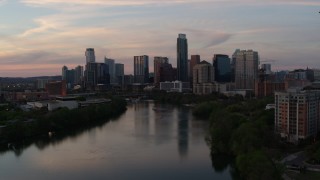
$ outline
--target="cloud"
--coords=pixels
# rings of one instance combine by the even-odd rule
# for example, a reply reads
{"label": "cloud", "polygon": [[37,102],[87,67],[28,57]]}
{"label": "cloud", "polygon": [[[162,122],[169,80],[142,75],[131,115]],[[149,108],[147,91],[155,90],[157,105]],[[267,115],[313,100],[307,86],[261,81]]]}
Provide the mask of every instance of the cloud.
{"label": "cloud", "polygon": [[[172,65],[176,66],[176,40],[178,33],[186,33],[189,45],[189,54],[200,54],[202,59],[212,59],[213,52],[231,54],[236,48],[255,49],[267,58],[276,53],[282,58],[285,54],[293,53],[292,58],[298,61],[294,55],[296,50],[304,51],[308,49],[316,49],[317,43],[317,32],[318,26],[314,19],[307,15],[289,15],[293,18],[288,19],[288,10],[296,9],[296,6],[318,6],[320,2],[313,0],[270,0],[266,1],[254,0],[131,0],[20,0],[24,8],[35,12],[25,24],[16,29],[11,29],[13,25],[3,23],[0,28],[1,32],[0,37],[0,72],[2,73],[9,69],[12,71],[21,64],[27,67],[26,72],[32,73],[31,67],[43,67],[50,73],[60,73],[61,67],[65,64],[71,67],[78,64],[85,65],[84,52],[87,47],[95,47],[97,61],[103,62],[103,57],[107,56],[125,64],[126,73],[132,73],[133,56],[145,54],[149,55],[151,67],[153,56],[168,56]],[[315,28],[310,30],[310,25],[302,26],[306,19]],[[277,11],[270,13],[276,5]],[[298,7],[304,11],[308,8]],[[301,33],[295,30],[301,28]],[[303,47],[297,48],[302,43]],[[315,62],[313,57],[310,61]],[[42,13],[37,13],[38,9]]]}
{"label": "cloud", "polygon": [[22,34],[21,35],[22,37],[29,36],[29,35],[41,33],[46,32],[50,30],[57,30],[57,28],[55,24],[49,23],[51,22],[44,20],[46,19],[36,19],[35,22],[40,26],[32,29],[30,29],[26,31]]}
{"label": "cloud", "polygon": [[315,6],[320,6],[320,2],[317,0],[273,0],[266,1],[256,0],[240,0],[242,1],[236,0],[160,0],[162,1],[156,0],[89,0],[91,1],[85,0],[67,0],[69,1],[61,0],[20,0],[24,3],[33,6],[46,6],[61,7],[62,4],[67,5],[80,6],[78,5],[87,6],[103,6],[107,7],[114,6],[134,6],[149,5],[153,5],[182,4],[193,3],[197,4],[202,3],[218,4],[239,5],[243,4],[254,5],[264,4],[264,5],[268,4],[289,5]]}

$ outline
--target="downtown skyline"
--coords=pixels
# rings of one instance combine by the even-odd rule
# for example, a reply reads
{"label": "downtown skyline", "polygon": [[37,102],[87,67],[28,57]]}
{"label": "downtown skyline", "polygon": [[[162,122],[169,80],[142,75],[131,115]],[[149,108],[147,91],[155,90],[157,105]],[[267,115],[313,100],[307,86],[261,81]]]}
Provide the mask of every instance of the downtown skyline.
{"label": "downtown skyline", "polygon": [[[78,0],[63,1],[59,0],[44,0],[40,1],[32,0],[0,0],[0,77],[22,77],[61,74],[61,66],[74,67],[85,64],[85,48],[94,48],[96,52],[96,62],[103,62],[105,56],[125,65],[125,74],[133,74],[133,57],[138,55],[147,54],[152,60],[154,56],[164,56],[169,58],[169,62],[176,67],[176,35],[182,33],[187,35],[189,50],[188,57],[194,54],[201,54],[201,60],[211,61],[214,54],[226,54],[230,56],[237,49],[252,49],[259,52],[260,61],[273,60],[269,62],[274,70],[304,68],[320,68],[319,64],[320,56],[318,52],[320,48],[320,37],[318,33],[320,29],[320,17],[318,12],[320,8],[320,2],[313,0],[300,1],[296,0],[270,0],[266,2],[255,0],[241,0],[241,2],[233,0],[184,0],[162,1],[148,0],[122,1],[96,0],[92,1]],[[150,72],[154,71],[151,64]]]}

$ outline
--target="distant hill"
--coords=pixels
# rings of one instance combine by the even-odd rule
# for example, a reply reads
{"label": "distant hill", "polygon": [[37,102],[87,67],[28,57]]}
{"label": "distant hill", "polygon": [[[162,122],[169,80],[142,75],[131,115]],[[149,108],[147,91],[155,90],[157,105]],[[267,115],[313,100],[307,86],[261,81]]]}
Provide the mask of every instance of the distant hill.
{"label": "distant hill", "polygon": [[38,79],[46,79],[55,80],[53,81],[57,80],[61,80],[63,78],[60,76],[38,76],[36,77],[24,77],[26,78],[20,77],[0,77],[0,82],[3,83],[32,83],[36,81]]}

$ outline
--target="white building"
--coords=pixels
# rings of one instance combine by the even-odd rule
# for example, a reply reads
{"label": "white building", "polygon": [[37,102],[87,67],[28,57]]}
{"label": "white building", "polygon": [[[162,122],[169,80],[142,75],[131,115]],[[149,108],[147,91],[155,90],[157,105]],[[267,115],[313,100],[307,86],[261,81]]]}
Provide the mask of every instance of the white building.
{"label": "white building", "polygon": [[65,107],[71,110],[71,109],[75,109],[79,107],[79,106],[78,102],[74,100],[70,101],[53,100],[51,101],[47,101],[29,102],[26,104],[30,107],[41,109],[39,108],[47,108],[49,112],[50,111],[56,110],[56,109]]}
{"label": "white building", "polygon": [[160,82],[160,90],[164,90],[168,92],[187,92],[191,91],[190,87],[190,83],[188,82],[175,81],[171,82],[165,81],[167,82]]}

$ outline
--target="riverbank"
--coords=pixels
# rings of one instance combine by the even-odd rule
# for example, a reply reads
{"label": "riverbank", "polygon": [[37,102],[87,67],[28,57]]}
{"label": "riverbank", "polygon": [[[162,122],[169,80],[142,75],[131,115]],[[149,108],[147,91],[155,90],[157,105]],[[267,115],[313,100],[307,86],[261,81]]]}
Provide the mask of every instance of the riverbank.
{"label": "riverbank", "polygon": [[[193,116],[190,108],[165,104],[160,104],[148,101],[141,101],[137,103],[132,103],[127,105],[127,110],[119,116],[103,124],[90,128],[86,127],[82,132],[75,132],[63,131],[68,134],[63,136],[60,132],[55,134],[50,138],[48,136],[35,140],[32,144],[25,148],[15,144],[15,150],[0,152],[0,165],[2,171],[0,179],[51,179],[115,179],[128,180],[137,179],[146,180],[150,179],[167,180],[183,179],[183,180],[206,179],[232,179],[228,169],[223,171],[216,171],[211,167],[210,151],[205,141],[206,130],[208,126],[208,122],[199,120]],[[154,111],[152,107],[166,109],[166,111]]]}
{"label": "riverbank", "polygon": [[126,104],[125,100],[117,98],[113,98],[111,102],[107,104],[92,105],[87,107],[76,109],[70,110],[66,108],[62,108],[54,111],[53,112],[49,112],[42,110],[37,111],[32,114],[27,114],[32,121],[19,120],[19,119],[7,124],[6,127],[1,129],[0,137],[2,146],[8,144],[16,143],[20,143],[41,136],[48,136],[49,132],[53,134],[63,134],[64,131],[70,131],[94,126],[98,124],[104,123],[108,121],[112,118],[118,116],[126,110]]}
{"label": "riverbank", "polygon": [[284,148],[277,136],[274,135],[273,130],[273,122],[274,110],[265,110],[265,106],[273,100],[272,98],[267,98],[265,99],[237,100],[233,99],[232,101],[228,100],[212,101],[202,103],[195,107],[193,114],[196,116],[203,118],[208,119],[210,123],[210,128],[207,140],[211,150],[212,154],[217,154],[221,153],[228,154],[234,157],[234,166],[242,178],[247,179],[281,179],[281,175],[283,171],[283,167],[280,163],[276,163],[273,159],[277,159],[281,157],[281,148]]}

